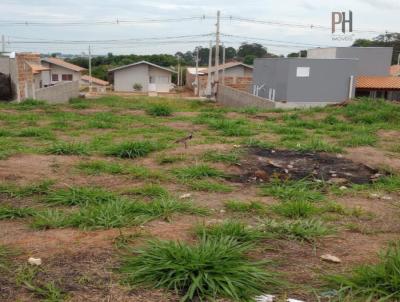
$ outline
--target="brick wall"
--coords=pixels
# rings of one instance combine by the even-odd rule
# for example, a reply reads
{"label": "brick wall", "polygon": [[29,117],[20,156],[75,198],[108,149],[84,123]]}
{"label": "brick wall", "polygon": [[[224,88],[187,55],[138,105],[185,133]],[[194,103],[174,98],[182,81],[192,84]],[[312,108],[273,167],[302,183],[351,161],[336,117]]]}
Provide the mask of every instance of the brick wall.
{"label": "brick wall", "polygon": [[25,62],[32,62],[40,64],[40,55],[35,53],[16,53],[17,76],[18,86],[20,99],[23,100],[27,98],[31,98],[34,97],[34,78],[32,70],[30,66]]}

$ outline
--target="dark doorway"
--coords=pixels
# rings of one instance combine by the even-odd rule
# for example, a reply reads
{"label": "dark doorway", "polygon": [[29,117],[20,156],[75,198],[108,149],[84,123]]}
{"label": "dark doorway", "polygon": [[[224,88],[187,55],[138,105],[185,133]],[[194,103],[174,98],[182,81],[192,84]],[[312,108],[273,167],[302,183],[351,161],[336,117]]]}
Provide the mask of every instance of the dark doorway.
{"label": "dark doorway", "polygon": [[0,73],[0,101],[10,101],[14,99],[14,91],[11,79],[9,75],[7,75]]}

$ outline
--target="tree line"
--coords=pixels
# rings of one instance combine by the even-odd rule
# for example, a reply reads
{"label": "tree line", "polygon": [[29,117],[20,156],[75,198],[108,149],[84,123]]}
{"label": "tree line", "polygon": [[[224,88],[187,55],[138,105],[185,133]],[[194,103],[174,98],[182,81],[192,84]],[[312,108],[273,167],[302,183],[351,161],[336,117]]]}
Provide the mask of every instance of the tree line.
{"label": "tree line", "polygon": [[[92,75],[95,77],[106,80],[108,76],[108,70],[114,67],[116,67],[130,64],[144,60],[165,67],[177,66],[179,61],[182,66],[194,66],[196,58],[196,50],[184,52],[178,52],[174,55],[167,54],[139,55],[132,54],[128,55],[116,55],[109,53],[103,56],[94,56],[92,59]],[[255,58],[272,57],[279,57],[276,55],[268,52],[266,47],[257,43],[242,43],[238,48],[228,47],[225,50],[225,54],[226,62],[233,61],[241,61],[247,64],[252,65]],[[198,51],[199,55],[199,66],[208,66],[210,48],[199,47]],[[87,56],[77,56],[77,57],[66,59],[68,62],[88,69],[89,64]],[[220,45],[220,63],[222,63],[222,53],[223,49]],[[215,47],[213,47],[213,54],[215,54]]]}
{"label": "tree line", "polygon": [[[194,66],[196,57],[196,49],[192,51],[182,52],[178,52],[174,55],[166,54],[142,55],[116,55],[109,53],[104,56],[96,56],[92,58],[92,76],[106,80],[108,76],[108,69],[115,67],[131,64],[143,60],[162,66],[167,67],[177,66],[179,61],[182,66]],[[236,49],[233,47],[226,47],[225,52],[226,62],[233,61],[241,61],[252,66],[255,58],[276,57],[284,57],[268,52],[266,47],[258,43],[243,43]],[[397,64],[398,57],[400,52],[400,33],[386,33],[378,36],[370,40],[366,39],[359,39],[353,42],[353,47],[393,47],[393,51],[392,64]],[[208,66],[210,48],[201,47],[198,49],[199,61],[199,66]],[[88,69],[88,57],[80,56],[68,59],[67,61]],[[307,50],[302,50],[288,54],[287,57],[307,57]],[[222,63],[222,46],[220,46],[220,63]],[[215,46],[212,53],[215,54]]]}

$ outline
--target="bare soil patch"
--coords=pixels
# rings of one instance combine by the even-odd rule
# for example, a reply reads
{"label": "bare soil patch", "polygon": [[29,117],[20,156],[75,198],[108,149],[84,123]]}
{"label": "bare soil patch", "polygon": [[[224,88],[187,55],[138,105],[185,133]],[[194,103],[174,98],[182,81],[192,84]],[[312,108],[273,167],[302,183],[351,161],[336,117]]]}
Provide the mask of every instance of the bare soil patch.
{"label": "bare soil patch", "polygon": [[305,153],[291,150],[281,150],[257,148],[249,148],[248,155],[240,164],[243,172],[236,180],[243,182],[252,182],[267,181],[274,178],[285,180],[299,180],[311,177],[323,181],[330,181],[335,183],[342,182],[349,182],[359,184],[369,183],[378,177],[378,170],[374,169],[362,164],[353,162],[354,161],[326,153],[310,152]]}

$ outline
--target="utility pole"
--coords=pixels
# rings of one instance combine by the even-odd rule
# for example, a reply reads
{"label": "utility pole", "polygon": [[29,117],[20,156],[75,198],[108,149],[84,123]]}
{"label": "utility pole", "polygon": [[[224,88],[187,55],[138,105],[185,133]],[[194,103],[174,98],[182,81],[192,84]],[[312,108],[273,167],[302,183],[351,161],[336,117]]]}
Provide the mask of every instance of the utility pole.
{"label": "utility pole", "polygon": [[2,53],[5,53],[5,37],[6,36],[2,35]]}
{"label": "utility pole", "polygon": [[198,74],[199,52],[199,47],[196,47],[196,81],[195,79],[196,86],[195,95],[198,96],[199,96],[199,78]]}
{"label": "utility pole", "polygon": [[397,65],[400,65],[400,52],[398,56],[398,61]]}
{"label": "utility pole", "polygon": [[178,71],[177,78],[177,85],[179,88],[180,84],[180,57],[178,54],[178,62],[177,73]]}
{"label": "utility pole", "polygon": [[222,72],[222,85],[225,85],[225,67],[226,53],[224,43],[222,43],[223,54],[222,63],[223,65],[222,69],[223,67]]}
{"label": "utility pole", "polygon": [[209,52],[208,72],[207,80],[206,95],[206,96],[210,97],[212,95],[211,86],[211,79],[212,59],[212,41],[210,41]]}
{"label": "utility pole", "polygon": [[92,62],[91,51],[91,47],[89,44],[89,50],[88,48],[89,54],[89,91],[91,94],[92,90]]}
{"label": "utility pole", "polygon": [[214,81],[218,83],[219,79],[219,53],[220,35],[220,12],[218,9],[217,14],[216,33],[216,43],[215,62],[215,69],[216,73]]}

